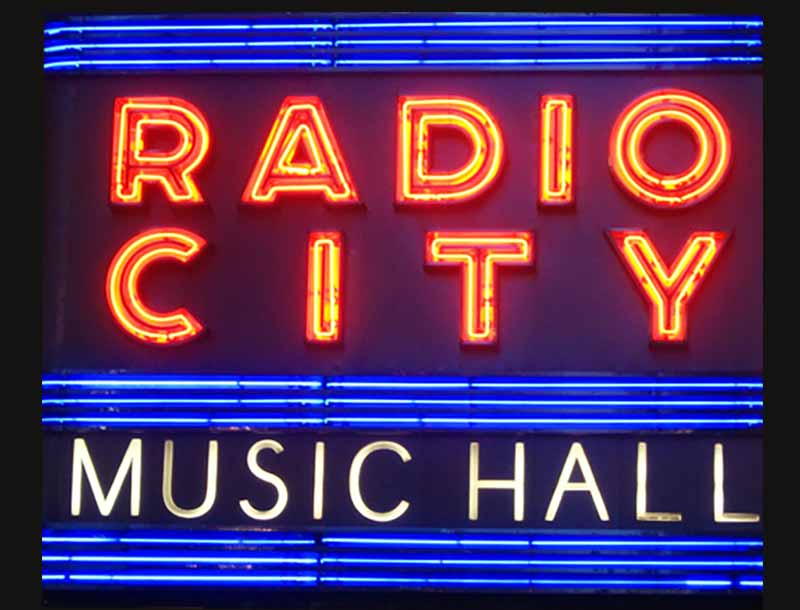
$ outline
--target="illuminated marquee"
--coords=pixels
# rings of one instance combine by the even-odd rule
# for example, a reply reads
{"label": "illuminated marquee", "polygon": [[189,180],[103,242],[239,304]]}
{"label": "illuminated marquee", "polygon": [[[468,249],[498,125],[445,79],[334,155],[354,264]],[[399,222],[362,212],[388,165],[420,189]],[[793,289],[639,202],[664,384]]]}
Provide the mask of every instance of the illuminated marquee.
{"label": "illuminated marquee", "polygon": [[761,19],[747,17],[454,14],[287,14],[225,16],[66,17],[45,27],[46,125],[42,289],[42,583],[45,602],[142,601],[223,599],[227,593],[256,606],[279,587],[319,592],[350,589],[540,593],[691,592],[757,593],[763,587],[763,284]]}

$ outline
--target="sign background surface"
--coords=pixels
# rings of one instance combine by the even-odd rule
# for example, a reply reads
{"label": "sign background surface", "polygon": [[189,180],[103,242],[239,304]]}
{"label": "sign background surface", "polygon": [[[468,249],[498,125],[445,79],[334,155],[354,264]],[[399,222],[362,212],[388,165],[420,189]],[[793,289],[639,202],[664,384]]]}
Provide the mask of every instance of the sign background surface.
{"label": "sign background surface", "polygon": [[[760,74],[606,73],[475,74],[199,75],[49,78],[46,87],[43,307],[44,370],[72,369],[291,374],[486,374],[575,371],[760,373],[762,366],[762,184],[762,80]],[[627,104],[641,94],[663,87],[686,88],[708,98],[724,115],[732,136],[733,158],[728,176],[712,198],[683,211],[658,211],[632,200],[615,184],[608,168],[608,140],[614,120]],[[482,198],[443,209],[424,207],[399,210],[393,202],[396,166],[396,102],[399,94],[448,94],[469,96],[489,108],[502,127],[507,161],[498,181]],[[207,204],[181,208],[167,202],[158,186],[145,185],[145,204],[134,209],[113,209],[108,200],[114,97],[148,95],[178,96],[200,107],[211,127],[212,149],[196,180]],[[249,208],[240,203],[241,194],[282,101],[286,95],[318,95],[322,100],[364,205],[342,210],[315,200],[279,199],[275,205]],[[166,263],[146,274],[143,292],[153,309],[187,308],[207,326],[206,335],[188,344],[168,349],[138,344],[114,324],[104,298],[104,276],[115,251],[134,234],[155,226],[176,226],[196,232],[209,241],[208,251],[186,268]],[[689,347],[652,348],[649,344],[649,309],[603,234],[611,227],[645,228],[669,264],[692,230],[726,230],[734,233],[689,308]],[[423,265],[426,230],[533,230],[535,242],[535,270],[500,269],[499,344],[493,349],[464,349],[459,345],[460,273],[457,269],[426,270]],[[345,246],[342,346],[315,347],[304,344],[307,233],[312,230],[342,230]],[[539,149],[539,97],[548,93],[571,93],[575,99],[575,209],[565,211],[537,209]],[[653,138],[649,160],[658,169],[675,172],[689,165],[695,152],[686,133],[666,132]],[[447,139],[433,154],[442,167],[456,165],[466,152]]]}

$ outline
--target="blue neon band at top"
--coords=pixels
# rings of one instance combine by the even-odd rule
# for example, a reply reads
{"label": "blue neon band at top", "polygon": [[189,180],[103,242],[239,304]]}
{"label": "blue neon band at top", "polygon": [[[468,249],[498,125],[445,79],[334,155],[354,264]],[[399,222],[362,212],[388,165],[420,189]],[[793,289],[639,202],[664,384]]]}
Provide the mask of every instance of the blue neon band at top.
{"label": "blue neon band at top", "polygon": [[[358,18],[346,13],[323,13],[288,20],[272,15],[245,20],[230,17],[192,18],[167,16],[137,17],[90,17],[46,24],[44,70],[61,73],[89,71],[168,71],[284,70],[354,71],[419,69],[530,70],[553,68],[593,70],[624,69],[644,70],[652,67],[750,69],[761,62],[763,20],[756,17],[592,16],[544,17],[534,14],[477,14],[468,18],[457,14],[429,14],[423,19],[387,13]],[[554,48],[561,52],[556,58],[548,54]]]}
{"label": "blue neon band at top", "polygon": [[366,20],[340,23],[326,22],[302,23],[232,23],[228,22],[206,23],[194,23],[176,22],[165,25],[159,24],[146,24],[65,26],[45,27],[44,34],[50,36],[66,32],[75,32],[79,33],[105,31],[156,31],[189,30],[203,31],[216,30],[247,30],[251,29],[296,30],[373,29],[421,28],[520,27],[613,27],[618,28],[643,27],[730,28],[734,27],[755,28],[763,27],[763,19],[699,19],[695,18],[677,19],[664,18],[658,19],[631,18],[627,19],[547,19],[531,20],[509,19],[501,20],[484,18],[469,20],[405,21],[370,21]]}

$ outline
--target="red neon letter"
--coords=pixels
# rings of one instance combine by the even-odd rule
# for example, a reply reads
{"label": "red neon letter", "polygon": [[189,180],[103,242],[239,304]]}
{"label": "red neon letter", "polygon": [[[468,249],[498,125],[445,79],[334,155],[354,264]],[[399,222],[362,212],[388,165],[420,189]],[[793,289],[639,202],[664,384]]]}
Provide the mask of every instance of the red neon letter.
{"label": "red neon letter", "polygon": [[[210,144],[209,128],[204,117],[196,107],[183,99],[162,97],[116,98],[115,105],[110,198],[114,204],[138,204],[142,200],[142,182],[155,182],[161,184],[169,201],[180,203],[198,203],[204,201],[191,174],[205,158]],[[150,129],[168,127],[177,134],[178,143],[172,151],[147,151],[145,147],[146,133]]]}
{"label": "red neon letter", "polygon": [[[731,143],[728,128],[721,114],[709,101],[694,93],[683,90],[661,90],[646,94],[632,102],[618,118],[611,133],[609,162],[612,173],[623,188],[644,203],[663,208],[680,208],[695,204],[712,194],[721,183],[731,159]],[[698,151],[695,163],[682,173],[670,175],[658,173],[644,161],[643,144],[646,135],[652,128],[666,122],[676,122],[688,128],[693,134]]]}
{"label": "red neon letter", "polygon": [[[273,203],[279,193],[322,194],[327,202],[339,204],[358,203],[358,196],[320,99],[316,97],[287,97],[284,101],[257,163],[242,196],[242,201],[249,203],[266,204]],[[301,141],[308,161],[295,160]]]}
{"label": "red neon letter", "polygon": [[193,259],[207,243],[203,238],[186,230],[171,228],[158,228],[141,233],[124,244],[114,257],[108,271],[106,281],[106,298],[114,319],[127,332],[140,341],[159,344],[178,344],[197,336],[204,328],[186,309],[181,308],[167,313],[161,313],[151,310],[141,301],[138,287],[140,275],[151,264],[164,260],[177,260],[184,264]]}
{"label": "red neon letter", "polygon": [[465,345],[488,345],[497,342],[496,265],[530,265],[533,261],[533,235],[528,232],[428,232],[426,238],[426,265],[463,265],[461,340]]}
{"label": "red neon letter", "polygon": [[548,206],[557,206],[561,207],[573,203],[573,181],[572,148],[573,130],[572,126],[573,116],[573,99],[571,95],[543,95],[540,103],[541,124],[540,204]]}
{"label": "red neon letter", "polygon": [[710,231],[692,233],[670,268],[666,268],[662,258],[644,231],[632,229],[609,230],[610,240],[651,306],[651,341],[674,343],[686,341],[688,323],[687,316],[688,303],[696,292],[727,239],[727,233]]}
{"label": "red neon letter", "polygon": [[[469,99],[449,96],[422,97],[414,96],[400,96],[398,106],[398,166],[396,196],[398,203],[453,203],[473,198],[486,190],[498,175],[503,156],[503,146],[501,133],[496,121],[486,108]],[[472,157],[465,165],[452,171],[434,172],[430,170],[430,129],[432,125],[458,128],[467,136],[472,148]]]}
{"label": "red neon letter", "polygon": [[338,232],[313,232],[309,234],[308,251],[308,276],[306,330],[306,340],[315,343],[333,343],[339,341],[341,336],[340,296],[341,286],[341,262],[342,234]]}

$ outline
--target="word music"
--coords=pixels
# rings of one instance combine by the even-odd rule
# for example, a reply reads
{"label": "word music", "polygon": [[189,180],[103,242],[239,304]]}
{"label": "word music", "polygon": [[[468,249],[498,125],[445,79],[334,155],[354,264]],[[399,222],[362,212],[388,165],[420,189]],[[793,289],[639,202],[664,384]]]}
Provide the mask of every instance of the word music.
{"label": "word music", "polygon": [[[731,161],[731,138],[724,118],[709,100],[687,90],[666,89],[646,93],[629,104],[616,119],[609,141],[609,168],[620,188],[636,201],[656,209],[677,210],[700,203],[720,187]],[[489,109],[471,98],[442,96],[399,96],[397,106],[397,163],[395,196],[398,207],[453,206],[480,196],[497,180],[504,163],[504,146],[501,128]],[[177,206],[202,205],[204,200],[194,175],[211,151],[210,128],[200,109],[183,99],[163,97],[128,97],[115,100],[110,199],[112,206],[142,206],[143,184],[147,184]],[[321,100],[316,97],[286,97],[241,195],[243,205],[268,206],[299,196],[316,198],[333,207],[361,205],[358,191]],[[668,265],[646,231],[636,227],[608,231],[609,242],[634,280],[650,310],[650,339],[658,345],[687,341],[688,305],[716,260],[730,233],[722,231],[696,231],[688,235],[678,255]],[[117,250],[106,275],[106,297],[112,316],[132,338],[148,344],[177,345],[201,335],[204,325],[185,308],[163,313],[149,308],[139,295],[139,277],[150,265],[167,260],[188,264],[207,246],[202,236],[176,227],[157,227],[134,236]],[[497,267],[534,265],[536,247],[531,231],[432,231],[425,236],[425,267],[450,266],[462,270],[460,338],[463,345],[494,345],[497,341]],[[334,344],[342,341],[341,286],[344,234],[335,231],[309,233],[305,337],[311,343]],[[546,208],[574,208],[573,121],[574,101],[571,95],[544,95],[540,104],[540,158],[538,204]],[[654,128],[673,123],[693,134],[696,158],[690,167],[675,175],[658,172],[646,162],[643,143]],[[444,171],[432,169],[431,146],[442,126],[459,133],[472,151],[463,166]],[[178,142],[172,151],[147,148],[153,130],[172,131]]]}

